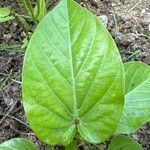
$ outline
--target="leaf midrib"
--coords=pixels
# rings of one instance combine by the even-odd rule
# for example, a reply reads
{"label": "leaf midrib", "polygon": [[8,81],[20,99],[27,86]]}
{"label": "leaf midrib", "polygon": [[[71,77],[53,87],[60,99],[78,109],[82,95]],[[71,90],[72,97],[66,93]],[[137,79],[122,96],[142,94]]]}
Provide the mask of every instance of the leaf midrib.
{"label": "leaf midrib", "polygon": [[69,11],[68,6],[68,0],[65,0],[66,4],[65,3],[66,8],[66,12],[67,18],[66,16],[68,27],[68,37],[69,51],[69,58],[70,62],[71,74],[72,87],[73,91],[73,114],[74,112],[73,116],[74,116],[73,120],[76,120],[78,116],[77,109],[77,103],[76,92],[75,79],[74,74],[73,61],[72,56],[73,58],[72,49],[71,42],[70,38],[71,40],[70,27],[69,14],[68,9]]}

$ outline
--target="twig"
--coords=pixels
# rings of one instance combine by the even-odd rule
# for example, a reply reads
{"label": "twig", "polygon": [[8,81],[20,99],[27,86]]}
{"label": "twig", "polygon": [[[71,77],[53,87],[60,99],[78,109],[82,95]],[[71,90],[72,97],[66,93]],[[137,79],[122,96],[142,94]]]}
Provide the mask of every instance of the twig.
{"label": "twig", "polygon": [[12,84],[15,82],[13,81],[11,82],[7,85],[1,89],[0,90],[1,93],[3,91]]}
{"label": "twig", "polygon": [[24,15],[20,14],[17,14],[16,12],[16,16],[19,16],[27,19],[31,19],[31,17],[29,16]]}
{"label": "twig", "polygon": [[18,84],[22,84],[22,82],[20,81],[18,81],[14,79],[10,78],[10,80]]}
{"label": "twig", "polygon": [[29,128],[30,128],[28,124],[25,123],[19,119],[13,116],[2,113],[0,113],[0,115],[8,117],[15,120]]}
{"label": "twig", "polygon": [[129,60],[141,52],[141,50],[137,50],[139,51],[136,51],[129,56],[129,57],[124,60],[125,62]]}
{"label": "twig", "polygon": [[114,17],[116,31],[119,32],[119,30],[118,21],[115,13],[113,9],[112,8],[113,19]]}
{"label": "twig", "polygon": [[0,122],[1,125],[2,123],[11,112],[14,108],[16,105],[18,101],[16,101],[6,113],[3,117]]}
{"label": "twig", "polygon": [[150,39],[150,35],[138,34],[139,33],[135,34],[140,37],[144,37],[148,39]]}
{"label": "twig", "polygon": [[9,79],[12,73],[12,69],[6,78],[3,82],[0,87],[0,92],[2,92],[5,87],[4,86],[4,85]]}
{"label": "twig", "polygon": [[142,0],[138,0],[140,1],[136,3],[133,7],[128,10],[130,12],[136,7],[137,7],[138,4],[142,2]]}
{"label": "twig", "polygon": [[20,105],[20,106],[15,109],[15,110],[11,112],[12,115],[16,113],[17,112],[22,109],[22,105]]}
{"label": "twig", "polygon": [[[11,73],[10,76],[9,74],[5,80],[7,80],[3,82],[0,88],[0,93],[3,91],[12,84],[14,83],[21,84],[22,84],[22,82],[15,80],[17,79],[12,79],[11,77]],[[9,78],[12,82],[11,82],[7,85],[4,87],[5,82],[8,81]],[[18,78],[20,75],[17,77]]]}

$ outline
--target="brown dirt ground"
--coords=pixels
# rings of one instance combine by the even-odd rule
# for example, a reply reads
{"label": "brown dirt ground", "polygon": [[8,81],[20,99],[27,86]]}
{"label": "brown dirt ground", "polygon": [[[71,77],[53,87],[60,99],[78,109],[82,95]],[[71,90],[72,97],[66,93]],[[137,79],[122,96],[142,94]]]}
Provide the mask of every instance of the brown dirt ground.
{"label": "brown dirt ground", "polygon": [[[117,44],[121,54],[123,61],[139,60],[144,62],[150,65],[150,1],[148,0],[89,0],[78,0],[80,4],[88,9],[102,19],[102,20],[108,29],[111,33]],[[21,74],[22,64],[24,53],[20,52],[8,51],[5,49],[0,49],[0,143],[9,139],[16,137],[26,137],[31,140],[39,146],[41,150],[45,150],[49,148],[39,141],[35,136],[26,123],[26,119],[25,118],[21,100]],[[20,26],[17,20],[16,20],[1,24],[0,25],[0,44],[20,44],[24,36],[24,30]],[[138,142],[142,144],[145,150],[150,150],[150,124],[148,123],[133,135],[132,135]],[[20,3],[15,0],[0,0],[0,7],[7,6],[11,6],[11,8],[18,12],[23,12]],[[81,149],[88,150],[94,150],[98,149],[98,146],[94,146],[89,144],[82,143]],[[107,142],[102,145],[104,148],[107,146]],[[55,149],[63,149],[58,147]]]}

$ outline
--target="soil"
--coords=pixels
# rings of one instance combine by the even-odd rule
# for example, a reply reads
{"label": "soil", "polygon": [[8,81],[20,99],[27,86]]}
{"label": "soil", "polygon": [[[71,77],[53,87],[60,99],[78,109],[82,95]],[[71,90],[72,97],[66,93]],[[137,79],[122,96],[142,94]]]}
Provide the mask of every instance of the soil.
{"label": "soil", "polygon": [[[148,0],[89,0],[77,0],[80,4],[88,9],[99,17],[106,26],[111,33],[117,44],[124,62],[134,60],[139,60],[145,62],[146,64],[150,64],[150,1]],[[26,137],[31,140],[40,147],[41,150],[48,149],[48,147],[39,141],[34,134],[30,129],[26,121],[22,105],[21,96],[21,75],[24,52],[13,51],[9,51],[5,48],[1,48],[0,51],[0,143],[9,139],[16,137]],[[24,31],[19,24],[17,20],[13,20],[6,23],[0,24],[0,44],[21,44],[25,34]],[[150,150],[150,122],[145,125],[141,129],[131,136],[138,141],[142,145],[145,150]],[[9,0],[0,0],[0,7],[7,6],[11,6],[11,8],[17,12],[23,12],[22,6],[19,1]],[[89,149],[96,150],[98,146],[88,145]],[[83,149],[88,150],[86,143],[81,143]],[[107,142],[102,145],[105,149],[107,146]],[[63,149],[58,147],[54,149]]]}

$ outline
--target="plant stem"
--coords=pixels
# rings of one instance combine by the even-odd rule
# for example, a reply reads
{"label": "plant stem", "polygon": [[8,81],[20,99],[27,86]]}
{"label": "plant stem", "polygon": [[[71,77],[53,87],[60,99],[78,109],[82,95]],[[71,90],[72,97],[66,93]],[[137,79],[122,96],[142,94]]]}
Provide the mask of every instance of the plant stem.
{"label": "plant stem", "polygon": [[129,56],[129,57],[125,59],[125,62],[129,60],[141,52],[141,50],[137,50],[139,51],[136,51]]}
{"label": "plant stem", "polygon": [[10,45],[0,44],[0,49],[20,49],[21,48],[21,44],[19,45]]}
{"label": "plant stem", "polygon": [[70,144],[65,147],[65,150],[78,150],[77,140],[76,142],[75,138]]}
{"label": "plant stem", "polygon": [[26,0],[21,0],[25,10],[28,15],[31,16],[30,11],[27,5]]}
{"label": "plant stem", "polygon": [[24,15],[20,14],[17,14],[16,12],[15,16],[17,16],[22,17],[27,19],[31,19],[31,17],[29,16]]}
{"label": "plant stem", "polygon": [[25,10],[27,13],[27,14],[31,16],[35,24],[37,25],[37,21],[35,16],[34,13],[34,9],[33,8],[30,0],[21,0],[24,6]]}
{"label": "plant stem", "polygon": [[28,124],[27,124],[21,120],[13,116],[7,114],[1,113],[0,112],[0,116],[5,116],[15,120],[19,122],[29,128],[30,128]]}
{"label": "plant stem", "polygon": [[37,6],[36,4],[37,8],[37,12],[36,17],[37,19],[40,13],[40,0],[37,0]]}
{"label": "plant stem", "polygon": [[26,3],[28,7],[31,14],[33,20],[36,25],[37,25],[37,21],[35,16],[34,13],[34,9],[33,8],[30,0],[26,0]]}

